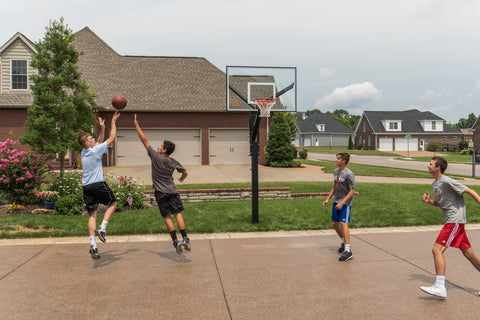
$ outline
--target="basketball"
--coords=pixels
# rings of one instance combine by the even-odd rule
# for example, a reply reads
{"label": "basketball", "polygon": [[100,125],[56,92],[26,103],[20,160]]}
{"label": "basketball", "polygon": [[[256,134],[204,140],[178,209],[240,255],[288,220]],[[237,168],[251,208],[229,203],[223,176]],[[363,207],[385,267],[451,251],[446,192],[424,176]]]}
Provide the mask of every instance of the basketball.
{"label": "basketball", "polygon": [[112,105],[115,109],[120,110],[125,108],[127,104],[127,102],[126,98],[122,95],[115,95],[112,99]]}

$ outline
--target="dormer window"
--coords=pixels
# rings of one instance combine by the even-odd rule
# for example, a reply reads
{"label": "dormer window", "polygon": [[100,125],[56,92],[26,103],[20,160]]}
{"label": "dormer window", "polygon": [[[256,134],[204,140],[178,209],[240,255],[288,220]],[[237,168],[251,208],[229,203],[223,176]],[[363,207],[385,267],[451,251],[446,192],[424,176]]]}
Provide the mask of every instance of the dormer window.
{"label": "dormer window", "polygon": [[26,90],[27,88],[28,79],[27,70],[27,60],[12,60],[11,63],[11,89],[14,90]]}
{"label": "dormer window", "polygon": [[384,120],[383,123],[386,131],[402,131],[402,127],[401,126],[402,122],[399,120]]}
{"label": "dormer window", "polygon": [[439,120],[421,120],[419,122],[422,127],[424,131],[431,131],[442,132],[443,130],[443,121]]}
{"label": "dormer window", "polygon": [[324,132],[325,130],[325,124],[316,124],[317,130],[320,132]]}

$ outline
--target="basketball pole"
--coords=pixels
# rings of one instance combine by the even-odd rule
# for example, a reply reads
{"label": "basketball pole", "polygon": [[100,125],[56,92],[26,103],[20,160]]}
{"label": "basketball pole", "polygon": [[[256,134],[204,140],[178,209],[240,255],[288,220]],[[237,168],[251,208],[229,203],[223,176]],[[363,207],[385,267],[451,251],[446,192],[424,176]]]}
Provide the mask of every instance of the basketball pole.
{"label": "basketball pole", "polygon": [[251,157],[252,183],[251,191],[252,195],[252,223],[259,223],[259,202],[258,179],[258,167],[259,145],[259,132],[258,127],[261,119],[258,111],[252,111],[249,118],[250,136],[250,153]]}

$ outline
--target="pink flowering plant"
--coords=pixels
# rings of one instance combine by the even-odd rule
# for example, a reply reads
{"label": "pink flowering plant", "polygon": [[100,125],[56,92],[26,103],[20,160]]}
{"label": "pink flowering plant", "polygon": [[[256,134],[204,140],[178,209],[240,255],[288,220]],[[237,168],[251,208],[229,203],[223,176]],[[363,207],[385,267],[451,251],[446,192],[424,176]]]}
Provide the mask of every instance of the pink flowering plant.
{"label": "pink flowering plant", "polygon": [[117,200],[117,206],[116,210],[121,212],[124,208],[139,209],[144,208],[143,200],[144,192],[143,188],[137,184],[136,180],[132,177],[122,176],[115,176],[107,175],[105,178],[107,183],[112,190]]}
{"label": "pink flowering plant", "polygon": [[5,142],[0,142],[0,190],[13,200],[22,203],[32,203],[36,201],[34,194],[34,190],[38,188],[44,181],[45,174],[48,170],[47,163],[29,152],[21,151],[17,149],[18,140],[7,139]]}
{"label": "pink flowering plant", "polygon": [[54,201],[56,201],[57,200],[59,196],[59,192],[55,191],[40,191],[35,193],[35,196],[43,200]]}

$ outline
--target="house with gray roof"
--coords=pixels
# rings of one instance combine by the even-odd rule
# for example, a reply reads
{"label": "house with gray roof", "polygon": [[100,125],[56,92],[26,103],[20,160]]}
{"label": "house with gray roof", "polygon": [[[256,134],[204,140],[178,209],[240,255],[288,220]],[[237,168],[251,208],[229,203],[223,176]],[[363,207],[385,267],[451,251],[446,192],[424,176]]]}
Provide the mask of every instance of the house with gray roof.
{"label": "house with gray roof", "polygon": [[[174,141],[177,149],[172,156],[185,165],[232,164],[250,164],[249,116],[248,112],[226,112],[226,77],[224,72],[203,57],[138,56],[122,55],[118,53],[87,27],[76,33],[73,43],[78,51],[83,53],[79,58],[78,65],[84,79],[92,85],[90,91],[95,93],[97,106],[95,112],[109,124],[115,110],[111,105],[111,98],[120,93],[127,98],[128,103],[117,122],[117,140],[104,159],[104,165],[128,166],[139,165],[149,165],[150,161],[137,135],[133,122],[134,113],[153,147],[158,147],[166,139]],[[30,87],[29,75],[36,71],[30,67],[31,58],[36,52],[34,43],[21,33],[17,33],[0,48],[0,142],[13,135],[21,135],[29,106],[33,103]],[[266,146],[267,128],[266,121],[261,121],[259,131],[261,151]],[[67,162],[72,164],[76,157],[71,153]],[[265,156],[262,152],[259,157],[259,162],[264,164]],[[108,124],[104,135],[108,136]]]}
{"label": "house with gray roof", "polygon": [[434,141],[440,142],[446,147],[453,148],[458,146],[464,135],[458,130],[446,125],[444,119],[428,111],[423,112],[416,109],[403,111],[364,111],[355,131],[355,137],[354,142],[355,146],[362,145],[372,150],[387,151],[413,151],[426,150],[427,144]]}
{"label": "house with gray roof", "polygon": [[324,113],[320,113],[316,114],[313,114],[306,119],[297,121],[296,123],[298,128],[297,138],[295,142],[296,146],[348,146],[349,137],[353,135],[354,131],[346,126],[330,117]]}

